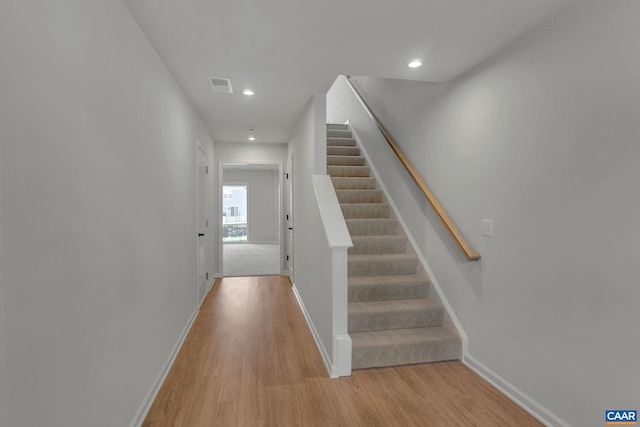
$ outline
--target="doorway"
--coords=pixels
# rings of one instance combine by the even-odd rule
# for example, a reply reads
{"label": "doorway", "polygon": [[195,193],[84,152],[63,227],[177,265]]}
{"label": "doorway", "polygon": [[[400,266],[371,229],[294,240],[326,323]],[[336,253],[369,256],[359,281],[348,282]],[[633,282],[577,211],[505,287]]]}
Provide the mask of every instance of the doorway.
{"label": "doorway", "polygon": [[278,275],[282,270],[282,231],[281,164],[222,163],[221,189],[222,223],[221,243],[222,269],[224,277],[241,276]]}

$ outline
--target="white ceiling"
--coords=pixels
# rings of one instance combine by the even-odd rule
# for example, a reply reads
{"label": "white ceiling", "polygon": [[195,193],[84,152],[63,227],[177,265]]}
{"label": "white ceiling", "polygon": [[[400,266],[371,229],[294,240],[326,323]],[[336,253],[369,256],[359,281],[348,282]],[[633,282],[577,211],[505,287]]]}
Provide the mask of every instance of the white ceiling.
{"label": "white ceiling", "polygon": [[[248,128],[255,128],[256,142],[287,142],[304,107],[314,93],[326,92],[339,74],[347,74],[429,81],[449,81],[493,54],[513,40],[568,4],[569,0],[209,0],[124,0],[141,27],[193,104],[216,141],[247,141]],[[208,83],[208,76],[232,78],[234,94],[212,93]],[[410,69],[405,65],[412,58],[422,58],[424,65],[418,69]],[[248,97],[241,94],[243,88],[253,88],[256,96]]]}

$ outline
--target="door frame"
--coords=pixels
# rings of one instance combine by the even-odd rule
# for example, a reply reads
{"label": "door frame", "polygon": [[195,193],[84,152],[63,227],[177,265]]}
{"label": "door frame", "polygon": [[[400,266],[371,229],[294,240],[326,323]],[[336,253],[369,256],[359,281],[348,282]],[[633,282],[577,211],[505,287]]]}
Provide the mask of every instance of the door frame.
{"label": "door frame", "polygon": [[[284,210],[284,195],[283,191],[284,181],[284,166],[282,160],[276,161],[264,161],[233,159],[227,159],[225,160],[218,160],[217,164],[218,174],[217,197],[217,202],[222,206],[224,171],[224,164],[270,165],[278,165],[278,193],[279,197],[278,210],[278,214],[280,257],[279,263],[281,275],[284,271],[283,265],[285,246],[286,233],[283,231],[286,229]],[[222,238],[223,234],[222,218],[221,209],[219,209],[215,216],[218,223],[218,257],[220,269],[220,275],[224,278],[224,271],[223,242]]]}
{"label": "door frame", "polygon": [[286,242],[286,249],[283,270],[289,277],[292,283],[294,283],[294,235],[295,231],[294,227],[293,200],[294,185],[293,176],[293,158],[294,154],[290,153],[287,157],[287,165],[285,173],[287,175],[286,186],[284,190],[285,208],[284,230],[286,234],[285,238]]}

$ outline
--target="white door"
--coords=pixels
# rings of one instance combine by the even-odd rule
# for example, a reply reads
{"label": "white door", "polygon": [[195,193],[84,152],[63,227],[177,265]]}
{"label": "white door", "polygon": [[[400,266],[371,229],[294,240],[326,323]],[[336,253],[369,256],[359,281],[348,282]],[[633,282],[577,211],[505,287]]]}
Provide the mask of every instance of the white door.
{"label": "white door", "polygon": [[291,281],[294,282],[294,262],[293,258],[294,252],[294,237],[293,204],[293,153],[287,160],[286,186],[287,190],[286,205],[287,242],[286,269]]}
{"label": "white door", "polygon": [[198,244],[197,269],[198,271],[198,301],[201,302],[204,298],[207,289],[208,281],[207,252],[207,230],[208,226],[207,209],[207,177],[208,171],[206,154],[202,148],[198,146],[197,153],[197,222]]}

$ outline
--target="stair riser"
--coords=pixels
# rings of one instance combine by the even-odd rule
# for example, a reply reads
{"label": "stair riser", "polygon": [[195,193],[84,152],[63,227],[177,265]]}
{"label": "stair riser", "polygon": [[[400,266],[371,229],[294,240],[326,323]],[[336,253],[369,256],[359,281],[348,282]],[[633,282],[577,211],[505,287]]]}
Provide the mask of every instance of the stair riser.
{"label": "stair riser", "polygon": [[342,204],[341,207],[345,219],[358,218],[388,218],[389,214],[389,204]]}
{"label": "stair riser", "polygon": [[359,178],[334,177],[332,180],[333,185],[336,190],[359,189],[376,189],[376,180],[373,178]]}
{"label": "stair riser", "polygon": [[338,130],[328,129],[327,132],[327,137],[330,138],[352,138],[352,134],[350,130]]}
{"label": "stair riser", "polygon": [[392,235],[398,233],[398,222],[395,220],[373,221],[368,221],[364,219],[359,220],[357,219],[346,220],[347,227],[351,236],[374,235]]}
{"label": "stair riser", "polygon": [[327,174],[333,177],[370,177],[370,168],[366,166],[333,166],[327,165]]}
{"label": "stair riser", "polygon": [[382,192],[378,190],[337,190],[336,193],[339,203],[382,203]]}
{"label": "stair riser", "polygon": [[458,359],[460,352],[460,344],[458,340],[446,340],[446,341],[402,345],[367,347],[361,347],[353,346],[352,353],[352,369],[358,369],[387,366],[395,366],[409,364],[424,363]]}
{"label": "stair riser", "polygon": [[344,166],[365,166],[365,161],[364,157],[356,156],[335,156],[327,155],[327,165]]}
{"label": "stair riser", "polygon": [[387,312],[389,313],[349,313],[348,320],[348,332],[352,333],[357,332],[364,332],[386,330],[414,328],[422,327],[441,326],[443,317],[443,310],[441,307],[433,309],[417,311]]}
{"label": "stair riser", "polygon": [[428,285],[405,284],[407,285],[383,285],[357,286],[349,286],[348,291],[348,302],[362,302],[381,301],[424,298],[428,297]]}
{"label": "stair riser", "polygon": [[355,147],[356,143],[355,139],[351,138],[328,138],[327,141],[327,146],[341,146]]}
{"label": "stair riser", "polygon": [[407,248],[407,240],[403,237],[389,236],[388,240],[379,238],[373,239],[358,239],[356,238],[352,239],[353,247],[348,249],[348,253],[352,255],[381,254],[394,254],[405,253]]}
{"label": "stair riser", "polygon": [[348,156],[360,156],[360,149],[356,147],[342,146],[327,146],[327,155]]}
{"label": "stair riser", "polygon": [[380,260],[373,262],[366,260],[358,260],[348,259],[348,276],[354,277],[357,276],[380,276],[416,274],[417,270],[417,259],[413,258],[408,259],[394,260]]}

